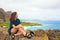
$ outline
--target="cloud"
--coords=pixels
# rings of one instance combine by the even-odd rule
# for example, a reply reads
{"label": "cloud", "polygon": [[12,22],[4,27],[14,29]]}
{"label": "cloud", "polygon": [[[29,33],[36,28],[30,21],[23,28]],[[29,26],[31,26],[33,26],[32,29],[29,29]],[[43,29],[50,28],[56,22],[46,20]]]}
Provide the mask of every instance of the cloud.
{"label": "cloud", "polygon": [[56,8],[60,6],[60,0],[36,0],[34,4],[37,4],[34,6],[41,8],[46,8],[44,9],[49,8],[51,9],[52,8]]}
{"label": "cloud", "polygon": [[19,15],[19,18],[23,19],[21,18],[26,19],[33,19],[46,20],[60,20],[60,0],[1,0],[0,3],[0,7],[5,9],[6,11],[9,10],[13,11],[17,11]]}

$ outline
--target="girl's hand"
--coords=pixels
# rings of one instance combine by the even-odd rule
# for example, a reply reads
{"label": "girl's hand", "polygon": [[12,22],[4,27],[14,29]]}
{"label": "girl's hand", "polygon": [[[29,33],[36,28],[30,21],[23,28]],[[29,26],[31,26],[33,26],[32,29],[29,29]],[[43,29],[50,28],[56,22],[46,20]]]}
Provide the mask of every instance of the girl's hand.
{"label": "girl's hand", "polygon": [[13,26],[14,29],[15,27],[15,25],[11,25]]}
{"label": "girl's hand", "polygon": [[14,27],[12,28],[19,28],[15,26],[15,25],[11,25]]}

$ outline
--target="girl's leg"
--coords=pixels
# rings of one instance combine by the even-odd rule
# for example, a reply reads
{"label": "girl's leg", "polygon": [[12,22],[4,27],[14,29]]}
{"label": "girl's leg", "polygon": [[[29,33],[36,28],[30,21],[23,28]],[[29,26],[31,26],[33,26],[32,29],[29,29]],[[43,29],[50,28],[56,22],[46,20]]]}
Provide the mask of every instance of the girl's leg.
{"label": "girl's leg", "polygon": [[15,35],[14,33],[15,36],[20,36],[22,33],[25,37],[26,33],[26,32],[23,27],[17,27],[19,26],[16,27],[18,31]]}
{"label": "girl's leg", "polygon": [[19,32],[20,30],[25,37],[26,34],[26,30],[25,32],[24,28],[19,28]]}
{"label": "girl's leg", "polygon": [[22,33],[23,32],[19,31],[15,34],[13,35],[17,36],[20,36]]}
{"label": "girl's leg", "polygon": [[17,29],[16,28],[12,28],[11,31],[11,33],[15,34],[17,31]]}
{"label": "girl's leg", "polygon": [[24,29],[21,25],[17,25],[13,30],[12,28],[12,32],[15,33],[18,29],[19,32],[16,34],[14,35],[18,35],[23,34],[25,36],[26,35],[26,31]]}
{"label": "girl's leg", "polygon": [[22,32],[23,35],[26,35],[26,31],[24,29],[22,25],[18,25],[16,26],[20,32]]}

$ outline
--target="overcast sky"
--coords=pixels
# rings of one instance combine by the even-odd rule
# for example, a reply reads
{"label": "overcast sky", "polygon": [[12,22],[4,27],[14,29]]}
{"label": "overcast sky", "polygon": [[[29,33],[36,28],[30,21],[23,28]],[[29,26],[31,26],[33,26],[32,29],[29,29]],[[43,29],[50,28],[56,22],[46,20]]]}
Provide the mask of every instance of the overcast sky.
{"label": "overcast sky", "polygon": [[24,19],[32,19],[45,20],[60,20],[60,0],[0,0],[0,8],[2,8],[7,11],[9,10],[12,11],[17,11],[19,15],[19,18]]}

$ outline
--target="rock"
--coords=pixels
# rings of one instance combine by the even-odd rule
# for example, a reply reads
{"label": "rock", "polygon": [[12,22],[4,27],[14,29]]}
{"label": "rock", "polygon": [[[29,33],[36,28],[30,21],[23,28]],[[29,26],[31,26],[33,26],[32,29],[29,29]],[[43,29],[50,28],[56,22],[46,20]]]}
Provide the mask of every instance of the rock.
{"label": "rock", "polygon": [[[3,22],[7,21],[5,19],[5,13],[4,9],[0,8],[0,19],[2,19]],[[0,21],[0,22],[1,22],[2,21]]]}
{"label": "rock", "polygon": [[[2,27],[0,27],[0,40],[10,40],[11,39],[8,33],[6,28]],[[18,37],[15,37],[15,40],[46,40],[44,38],[38,37],[34,37],[30,39],[26,38],[22,36]]]}
{"label": "rock", "polygon": [[7,31],[6,32],[5,28],[0,27],[0,40],[9,40],[9,35]]}
{"label": "rock", "polygon": [[9,11],[6,11],[2,8],[0,8],[0,23],[3,23],[9,20],[10,16],[10,14],[13,12]]}
{"label": "rock", "polygon": [[30,38],[32,39],[22,38],[23,39],[20,38],[19,40],[43,40],[45,39],[41,38],[37,37],[39,38]]}

